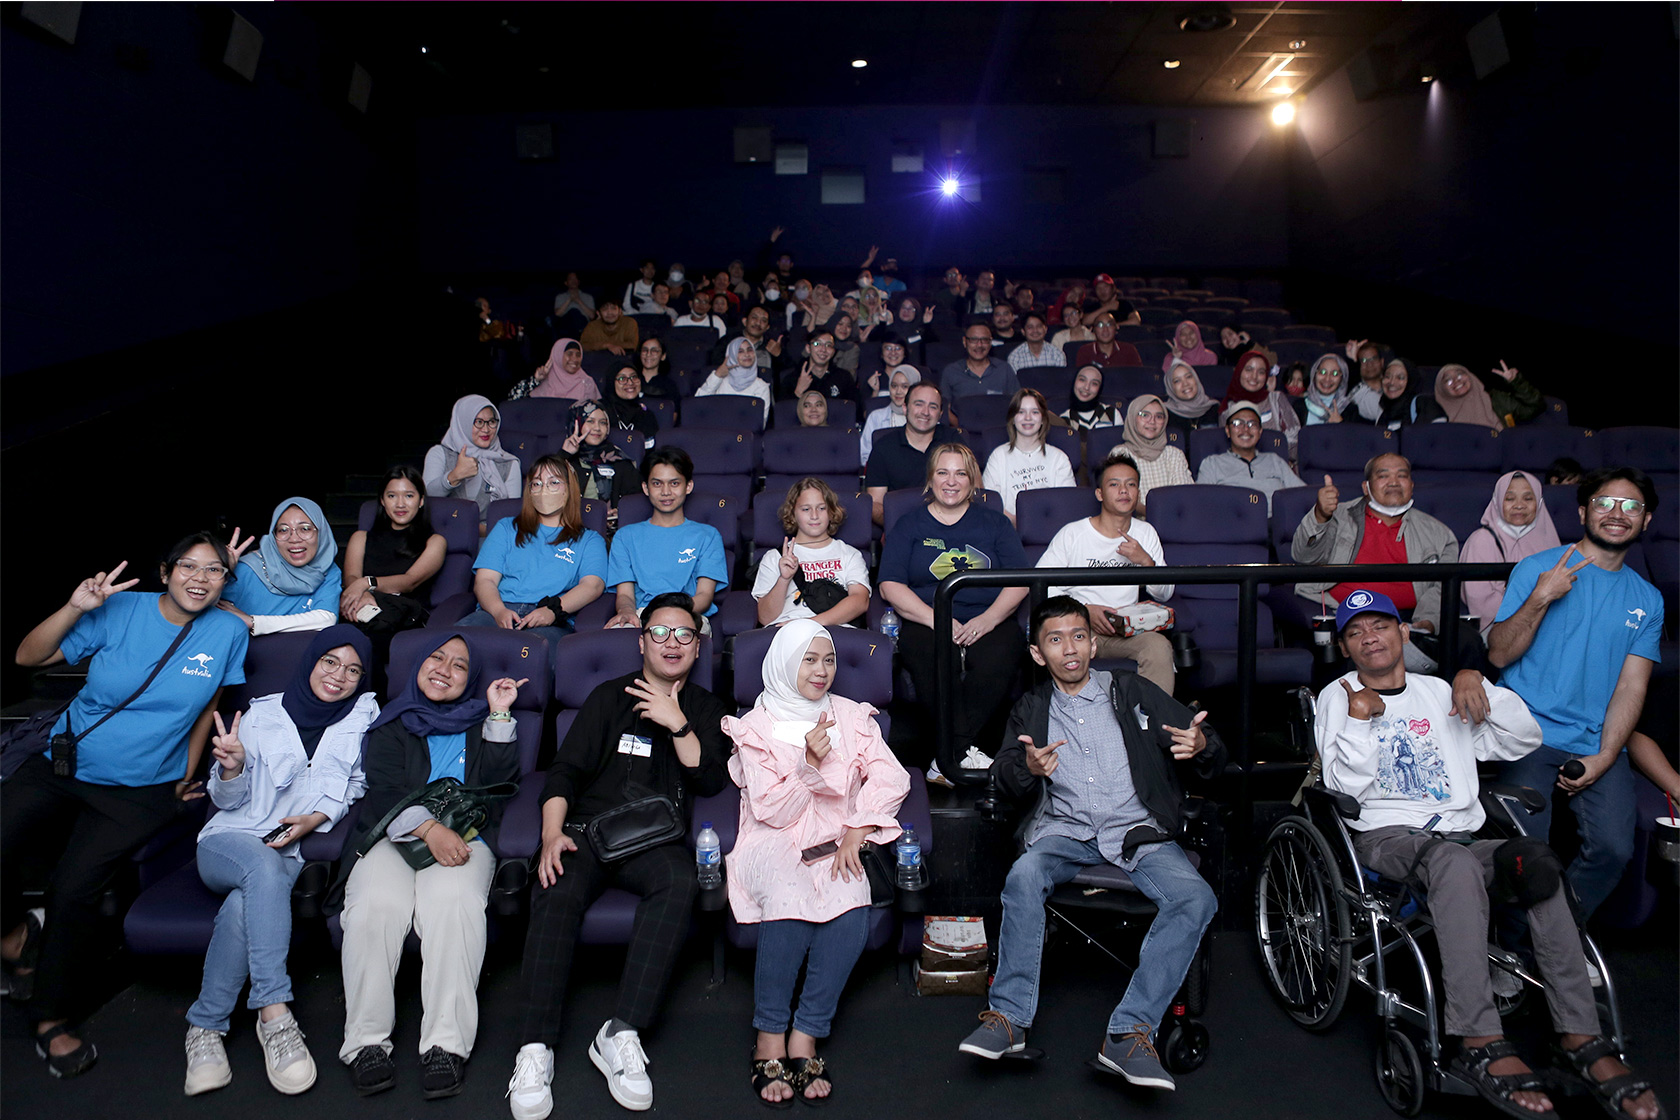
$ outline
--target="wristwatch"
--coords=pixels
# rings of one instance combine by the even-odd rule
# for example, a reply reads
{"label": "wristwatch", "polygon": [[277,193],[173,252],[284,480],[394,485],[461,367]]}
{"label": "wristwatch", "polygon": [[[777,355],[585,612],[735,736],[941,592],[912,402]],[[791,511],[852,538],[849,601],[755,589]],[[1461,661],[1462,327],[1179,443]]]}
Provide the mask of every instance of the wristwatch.
{"label": "wristwatch", "polygon": [[690,733],[692,729],[692,721],[687,721],[679,728],[671,733],[673,740],[684,737]]}
{"label": "wristwatch", "polygon": [[365,577],[367,582],[367,590],[372,591],[377,590],[376,585],[376,577],[370,575]]}

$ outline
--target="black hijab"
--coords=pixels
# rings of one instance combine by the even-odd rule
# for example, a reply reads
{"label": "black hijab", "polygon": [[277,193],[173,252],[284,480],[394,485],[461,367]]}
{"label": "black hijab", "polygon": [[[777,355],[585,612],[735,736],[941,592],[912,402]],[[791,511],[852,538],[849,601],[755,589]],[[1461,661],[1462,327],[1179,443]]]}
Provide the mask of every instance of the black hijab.
{"label": "black hijab", "polygon": [[[369,638],[353,625],[340,623],[318,632],[307,647],[282,695],[281,705],[299,731],[307,757],[312,757],[325,730],[351,712],[357,699],[370,683],[372,674],[372,650]],[[349,694],[338,701],[325,701],[316,696],[310,685],[310,678],[318,662],[328,651],[347,645],[355,649],[360,659],[362,672]]]}

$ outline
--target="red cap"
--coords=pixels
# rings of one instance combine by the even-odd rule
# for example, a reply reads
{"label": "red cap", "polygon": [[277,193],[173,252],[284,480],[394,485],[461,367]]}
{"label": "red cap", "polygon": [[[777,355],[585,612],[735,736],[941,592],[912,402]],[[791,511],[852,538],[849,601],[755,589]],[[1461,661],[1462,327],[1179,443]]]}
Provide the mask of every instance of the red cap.
{"label": "red cap", "polygon": [[1101,273],[1094,278],[1093,283],[1107,283],[1112,286],[1116,286],[1112,276],[1106,273]]}

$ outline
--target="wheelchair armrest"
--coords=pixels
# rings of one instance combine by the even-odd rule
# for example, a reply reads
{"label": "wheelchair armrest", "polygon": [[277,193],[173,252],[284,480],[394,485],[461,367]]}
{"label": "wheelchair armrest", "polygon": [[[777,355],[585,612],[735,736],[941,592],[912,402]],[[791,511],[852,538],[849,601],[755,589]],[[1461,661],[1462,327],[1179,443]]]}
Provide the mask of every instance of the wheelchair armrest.
{"label": "wheelchair armrest", "polygon": [[1482,798],[1495,797],[1505,797],[1513,799],[1531,814],[1540,812],[1546,806],[1546,798],[1542,793],[1529,787],[1511,785],[1502,783],[1493,783],[1481,785],[1481,794]]}
{"label": "wheelchair armrest", "polygon": [[1343,820],[1358,820],[1361,814],[1361,807],[1357,800],[1349,794],[1321,786],[1305,788],[1302,792],[1305,798],[1326,801]]}

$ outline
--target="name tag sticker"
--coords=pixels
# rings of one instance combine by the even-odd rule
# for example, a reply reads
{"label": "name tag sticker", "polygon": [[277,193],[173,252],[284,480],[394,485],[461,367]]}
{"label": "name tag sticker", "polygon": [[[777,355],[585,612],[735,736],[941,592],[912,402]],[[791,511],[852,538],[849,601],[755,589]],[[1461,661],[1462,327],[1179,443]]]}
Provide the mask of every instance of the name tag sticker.
{"label": "name tag sticker", "polygon": [[621,735],[617,749],[618,753],[642,757],[650,757],[652,744],[649,738],[626,733]]}
{"label": "name tag sticker", "polygon": [[1134,707],[1133,712],[1141,730],[1145,731],[1149,731],[1149,718],[1142,708],[1141,704]]}
{"label": "name tag sticker", "polygon": [[604,466],[600,466],[596,468],[598,473],[602,478],[614,478],[616,473],[615,468]]}

